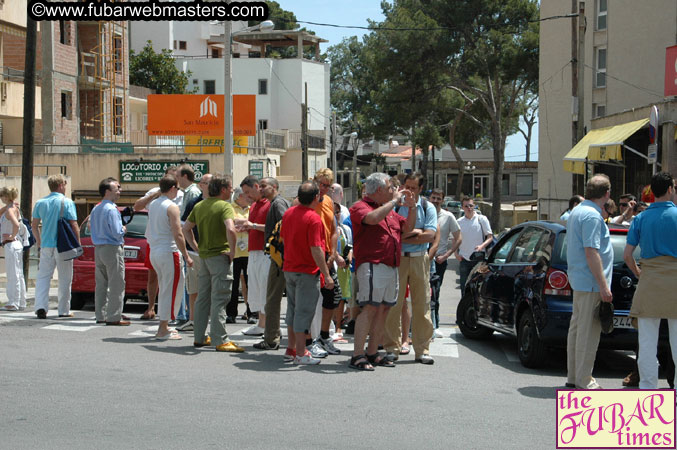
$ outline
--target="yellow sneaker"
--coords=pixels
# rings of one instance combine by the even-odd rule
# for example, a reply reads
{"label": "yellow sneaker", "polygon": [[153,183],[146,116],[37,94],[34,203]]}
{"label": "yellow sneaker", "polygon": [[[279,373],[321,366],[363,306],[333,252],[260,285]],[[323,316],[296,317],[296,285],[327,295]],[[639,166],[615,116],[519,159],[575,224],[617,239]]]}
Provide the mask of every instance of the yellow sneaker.
{"label": "yellow sneaker", "polygon": [[240,347],[231,341],[229,341],[215,347],[216,351],[219,352],[226,352],[241,353],[245,351],[244,348]]}
{"label": "yellow sneaker", "polygon": [[204,342],[200,343],[198,342],[194,342],[194,347],[199,348],[207,346],[211,346],[211,338],[208,336],[207,336]]}

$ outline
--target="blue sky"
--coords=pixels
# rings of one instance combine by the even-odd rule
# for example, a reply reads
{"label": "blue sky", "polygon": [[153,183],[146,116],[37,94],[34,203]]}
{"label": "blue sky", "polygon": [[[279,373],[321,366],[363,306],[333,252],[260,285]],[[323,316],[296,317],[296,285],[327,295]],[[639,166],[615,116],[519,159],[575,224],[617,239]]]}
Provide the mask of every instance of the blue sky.
{"label": "blue sky", "polygon": [[[367,19],[382,21],[383,17],[380,6],[380,0],[277,0],[283,9],[294,12],[298,21],[302,21],[350,26],[368,26]],[[322,46],[322,52],[329,46],[340,43],[343,38],[351,36],[362,36],[368,32],[364,30],[351,28],[338,28],[300,23],[306,28],[312,30],[319,36],[330,41]],[[525,139],[520,133],[508,138],[506,145],[506,161],[523,161],[525,157]],[[534,128],[534,134],[531,145],[532,149],[531,161],[538,160],[538,123]]]}

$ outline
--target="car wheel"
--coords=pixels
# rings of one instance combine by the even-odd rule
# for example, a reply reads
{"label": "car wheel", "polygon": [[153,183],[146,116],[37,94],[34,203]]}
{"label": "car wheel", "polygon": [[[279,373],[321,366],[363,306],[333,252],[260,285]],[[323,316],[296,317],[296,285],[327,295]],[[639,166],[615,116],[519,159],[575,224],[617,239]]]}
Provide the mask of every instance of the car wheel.
{"label": "car wheel", "polygon": [[71,298],[71,309],[80,310],[82,310],[86,304],[90,296],[84,293],[72,293]]}
{"label": "car wheel", "polygon": [[546,362],[546,358],[547,346],[540,340],[530,309],[526,309],[520,317],[517,335],[518,345],[518,355],[522,365],[528,368],[538,368],[544,366]]}
{"label": "car wheel", "polygon": [[464,295],[457,308],[457,323],[463,335],[470,339],[487,339],[493,334],[493,330],[479,325],[477,321],[477,313],[470,295]]}

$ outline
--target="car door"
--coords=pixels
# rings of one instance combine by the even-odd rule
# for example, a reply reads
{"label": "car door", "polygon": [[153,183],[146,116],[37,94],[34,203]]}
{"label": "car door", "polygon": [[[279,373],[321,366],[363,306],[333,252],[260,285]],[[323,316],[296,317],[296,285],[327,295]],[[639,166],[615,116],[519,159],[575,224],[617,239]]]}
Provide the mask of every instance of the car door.
{"label": "car door", "polygon": [[499,308],[498,304],[505,281],[505,276],[504,271],[515,244],[524,228],[522,227],[517,227],[508,232],[496,245],[489,258],[486,264],[486,269],[479,280],[477,288],[478,296],[477,315],[478,313],[478,322],[483,322],[489,324],[493,327],[498,326]]}
{"label": "car door", "polygon": [[547,229],[535,226],[528,226],[517,240],[505,266],[503,272],[506,278],[502,281],[500,295],[495,299],[499,310],[498,315],[500,323],[510,329],[515,329],[516,311],[522,301],[531,302],[535,294],[541,292],[542,284],[552,251],[551,232]]}

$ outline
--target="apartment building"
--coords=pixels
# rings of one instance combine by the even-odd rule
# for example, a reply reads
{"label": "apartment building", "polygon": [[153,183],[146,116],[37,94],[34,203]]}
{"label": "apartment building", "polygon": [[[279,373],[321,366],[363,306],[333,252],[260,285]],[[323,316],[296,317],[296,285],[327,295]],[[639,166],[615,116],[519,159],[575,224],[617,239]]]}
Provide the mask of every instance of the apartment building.
{"label": "apartment building", "polygon": [[[675,45],[677,37],[677,2],[670,0],[637,1],[633,0],[589,0],[583,1],[541,0],[541,18],[577,13],[580,3],[585,7],[585,21],[584,56],[579,58],[576,49],[572,55],[572,17],[541,21],[540,38],[539,97],[539,155],[538,172],[539,218],[556,219],[566,207],[568,199],[573,193],[582,193],[586,173],[585,162],[587,157],[587,174],[595,172],[607,173],[612,179],[612,199],[624,192],[635,192],[649,180],[652,168],[646,161],[648,138],[648,106],[663,102],[666,48]],[[591,148],[603,149],[604,157],[590,155],[586,142],[579,146],[578,158],[572,151],[576,142],[571,123],[579,119],[579,110],[585,127],[585,133],[611,126],[627,128],[612,130],[621,133],[611,142],[593,142]],[[572,58],[585,66],[582,83],[583,101],[579,106],[578,98],[572,92]],[[608,117],[642,120],[633,127]],[[646,117],[638,118],[633,114],[624,113],[639,108],[647,112]],[[616,156],[609,157],[606,151],[607,143]]]}

